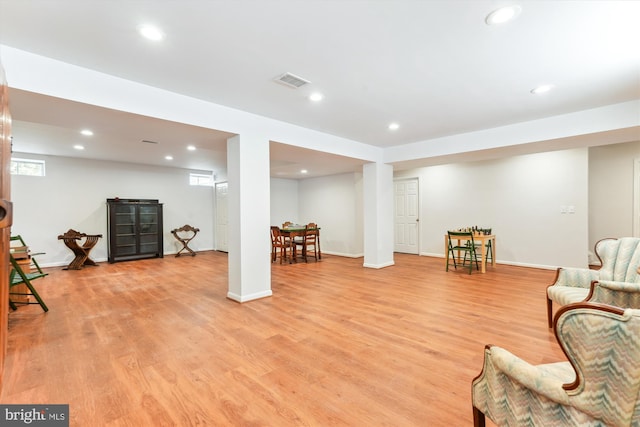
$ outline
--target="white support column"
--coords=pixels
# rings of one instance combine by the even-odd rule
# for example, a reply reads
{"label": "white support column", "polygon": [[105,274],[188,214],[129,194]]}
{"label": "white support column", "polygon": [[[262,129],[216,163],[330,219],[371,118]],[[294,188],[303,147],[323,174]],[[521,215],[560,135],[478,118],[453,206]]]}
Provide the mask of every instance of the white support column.
{"label": "white support column", "polygon": [[232,137],[227,142],[228,198],[228,240],[229,254],[228,267],[229,287],[227,297],[240,302],[244,302],[273,295],[271,289],[270,240],[269,230],[270,220],[270,182],[269,139],[262,136],[245,133]]}
{"label": "white support column", "polygon": [[394,244],[393,225],[393,206],[394,200],[393,169],[391,165],[380,163],[371,163],[363,165],[364,232],[364,267],[375,268],[383,268],[394,264],[393,253]]}

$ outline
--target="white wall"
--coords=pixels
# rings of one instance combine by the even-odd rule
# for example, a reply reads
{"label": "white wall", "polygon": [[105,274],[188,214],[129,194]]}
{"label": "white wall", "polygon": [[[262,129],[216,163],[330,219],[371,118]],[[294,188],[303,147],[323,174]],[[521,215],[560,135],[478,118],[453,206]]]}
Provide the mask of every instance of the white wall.
{"label": "white wall", "polygon": [[[12,198],[14,205],[14,222],[11,234],[21,234],[34,251],[46,253],[37,257],[42,266],[60,266],[68,264],[73,258],[72,252],[56,237],[71,228],[89,234],[103,234],[102,238],[91,253],[92,259],[104,262],[107,258],[107,230],[106,199],[116,197],[158,199],[163,205],[165,254],[172,254],[182,247],[169,232],[188,223],[201,231],[189,245],[194,251],[214,249],[214,196],[212,187],[188,186],[189,173],[197,171],[132,164],[17,153],[13,157],[46,160],[46,177],[12,176]],[[271,224],[276,225],[288,220],[300,223],[316,222],[322,226],[321,239],[323,251],[348,256],[363,256],[361,174],[344,174],[305,180],[271,179]]]}
{"label": "white wall", "polygon": [[291,179],[271,178],[270,183],[271,183],[270,192],[271,190],[270,221],[270,225],[281,225],[287,221],[295,223],[303,223],[299,220],[298,207],[298,181]]}
{"label": "white wall", "polygon": [[321,227],[320,240],[322,252],[343,256],[354,257],[363,257],[363,221],[362,198],[362,173],[348,173],[316,178],[298,180],[271,178],[271,225],[280,225],[287,220],[299,224],[316,223]]}
{"label": "white wall", "polygon": [[[491,227],[496,235],[497,260],[504,263],[551,268],[558,266],[586,267],[588,258],[588,157],[587,148],[518,156],[504,159],[444,165],[397,172],[394,177],[418,177],[420,188],[420,254],[444,256],[444,235],[446,230],[469,226]],[[561,213],[561,206],[575,206],[575,214]]]}
{"label": "white wall", "polygon": [[607,237],[633,236],[633,195],[634,161],[640,158],[640,141],[595,147],[589,149],[589,244],[592,249],[598,240]]}
{"label": "white wall", "polygon": [[12,176],[12,198],[14,205],[14,221],[11,234],[21,234],[33,251],[47,253],[38,257],[39,263],[44,266],[65,265],[73,259],[72,252],[56,237],[71,228],[89,234],[103,234],[102,238],[91,253],[92,259],[99,261],[107,261],[107,230],[106,199],[115,197],[157,199],[163,204],[164,254],[175,253],[181,246],[169,231],[187,224],[199,228],[200,232],[190,245],[193,250],[211,250],[214,246],[213,188],[189,185],[189,173],[200,171],[60,157],[15,153],[13,157],[46,160],[46,177]]}
{"label": "white wall", "polygon": [[[631,235],[633,160],[640,157],[640,142],[589,148],[570,150],[520,156],[504,159],[444,165],[396,172],[395,177],[418,177],[420,181],[420,250],[423,255],[443,256],[443,235],[446,229],[474,225],[493,228],[498,237],[498,260],[507,263],[545,267],[586,265],[588,252],[600,237]],[[39,258],[43,265],[64,265],[72,259],[71,252],[56,237],[71,228],[91,234],[104,234],[103,238],[92,253],[95,260],[103,261],[107,258],[106,198],[156,198],[164,203],[165,254],[174,253],[178,247],[169,230],[188,223],[200,228],[201,232],[191,245],[195,250],[208,250],[214,248],[213,207],[212,188],[188,186],[188,170],[15,153],[14,156],[47,160],[47,177],[12,176],[12,198],[14,202],[14,223],[11,233],[22,234],[34,250],[47,252]],[[271,224],[276,225],[288,220],[300,223],[315,222],[321,225],[322,248],[324,252],[353,257],[363,255],[362,174],[343,174],[305,180],[271,179]],[[560,206],[575,206],[576,214],[560,214]]]}
{"label": "white wall", "polygon": [[363,224],[362,173],[349,173],[317,178],[312,178],[299,181],[299,223],[316,222],[321,228],[321,252],[352,257],[364,256]]}

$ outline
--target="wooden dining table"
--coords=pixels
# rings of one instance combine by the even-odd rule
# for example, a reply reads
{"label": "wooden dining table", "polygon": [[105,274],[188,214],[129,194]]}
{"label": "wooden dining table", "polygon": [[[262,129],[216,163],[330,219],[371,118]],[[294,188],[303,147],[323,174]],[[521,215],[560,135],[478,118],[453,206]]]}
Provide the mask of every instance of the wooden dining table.
{"label": "wooden dining table", "polygon": [[[474,243],[479,244],[481,260],[481,273],[486,273],[487,249],[487,242],[491,242],[492,252],[491,265],[495,267],[496,253],[496,243],[495,245],[496,238],[495,234],[490,234],[474,233],[473,238]],[[446,255],[449,249],[448,244],[448,234],[445,234],[444,239],[445,261],[445,265],[447,262]],[[458,244],[459,244],[462,239],[458,239]]]}
{"label": "wooden dining table", "polygon": [[[288,238],[290,243],[291,253],[294,254],[291,259],[296,260],[295,252],[296,248],[294,242],[294,237],[304,237],[307,231],[312,231],[316,232],[317,247],[318,253],[318,259],[321,259],[320,236],[320,227],[312,229],[308,229],[302,225],[290,225],[292,226],[282,227],[280,229],[281,234]],[[306,250],[306,246],[303,246],[303,255]]]}

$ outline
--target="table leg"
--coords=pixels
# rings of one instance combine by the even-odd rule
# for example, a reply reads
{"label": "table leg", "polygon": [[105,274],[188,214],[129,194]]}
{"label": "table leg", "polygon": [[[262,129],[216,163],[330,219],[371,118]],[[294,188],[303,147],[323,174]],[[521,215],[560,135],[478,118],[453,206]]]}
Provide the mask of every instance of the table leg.
{"label": "table leg", "polygon": [[302,256],[304,259],[306,263],[307,261],[307,250],[306,239],[306,235],[303,235],[303,237]]}
{"label": "table leg", "polygon": [[495,267],[496,263],[496,242],[495,237],[491,239],[492,251],[492,266]]}
{"label": "table leg", "polygon": [[481,243],[481,273],[486,273],[486,243],[484,239],[480,239]]}
{"label": "table leg", "polygon": [[289,263],[292,264],[294,260],[295,260],[297,264],[296,253],[296,246],[294,242],[294,237],[296,237],[292,234],[290,234],[289,243],[289,254],[290,258],[289,259]]}
{"label": "table leg", "polygon": [[448,252],[448,236],[445,236],[444,239],[444,247],[445,253],[444,251],[445,257],[445,269],[447,268],[448,262],[449,253]]}

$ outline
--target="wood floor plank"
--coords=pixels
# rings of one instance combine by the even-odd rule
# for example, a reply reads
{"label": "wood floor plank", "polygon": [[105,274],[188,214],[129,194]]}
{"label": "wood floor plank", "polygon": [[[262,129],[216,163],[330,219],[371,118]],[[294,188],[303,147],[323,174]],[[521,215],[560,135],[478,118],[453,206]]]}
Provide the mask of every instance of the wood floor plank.
{"label": "wood floor plank", "polygon": [[394,265],[380,270],[362,268],[362,260],[325,255],[320,263],[272,264],[272,297],[241,304],[227,299],[227,255],[219,252],[201,252],[195,257],[166,258],[107,264],[76,270],[47,269],[50,274],[35,284],[51,310],[46,314],[37,306],[22,307],[10,314],[5,380],[0,396],[1,403],[69,403],[72,426],[454,426],[472,425],[471,380],[481,371],[484,345],[490,343],[506,348],[533,364],[565,360],[552,333],[546,326],[545,289],[555,277],[553,271],[501,265],[489,268],[486,274],[444,270],[442,259],[396,253]]}

